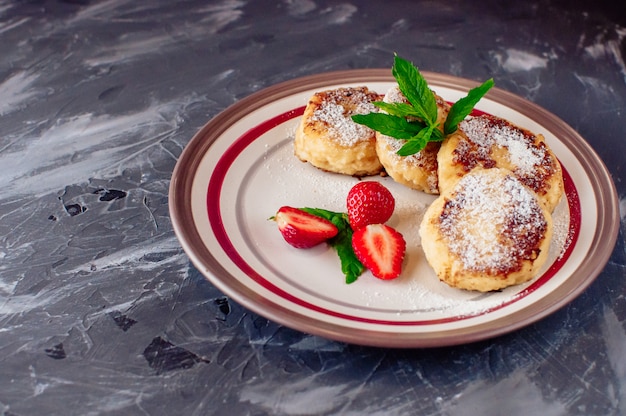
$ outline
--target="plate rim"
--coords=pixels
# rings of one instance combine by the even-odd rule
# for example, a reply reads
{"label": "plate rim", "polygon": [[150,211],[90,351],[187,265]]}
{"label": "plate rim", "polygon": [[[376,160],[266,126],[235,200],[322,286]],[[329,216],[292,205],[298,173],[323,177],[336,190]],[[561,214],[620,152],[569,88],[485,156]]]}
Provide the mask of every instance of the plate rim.
{"label": "plate rim", "polygon": [[[332,71],[300,77],[269,86],[251,94],[227,107],[204,124],[183,149],[173,170],[168,194],[170,219],[176,236],[193,264],[203,276],[225,294],[246,308],[279,324],[314,335],[347,343],[380,347],[417,348],[459,345],[491,338],[517,330],[550,315],[579,296],[600,274],[611,256],[619,230],[619,202],[617,192],[609,172],[604,163],[586,140],[560,118],[536,104],[522,97],[496,87],[492,88],[487,96],[490,100],[518,112],[543,125],[549,125],[551,130],[581,164],[588,179],[595,187],[598,197],[595,202],[599,217],[587,257],[573,275],[564,281],[562,287],[533,303],[533,314],[525,313],[529,308],[514,312],[520,319],[500,325],[493,325],[506,317],[464,328],[420,333],[364,330],[346,331],[344,326],[314,319],[294,313],[283,305],[271,301],[234,279],[213,257],[203,242],[191,215],[191,204],[186,203],[190,196],[194,178],[202,159],[211,146],[226,130],[240,119],[242,110],[250,113],[275,101],[301,92],[335,85],[395,81],[388,68]],[[422,71],[430,86],[465,91],[477,85],[477,81],[439,73]]]}

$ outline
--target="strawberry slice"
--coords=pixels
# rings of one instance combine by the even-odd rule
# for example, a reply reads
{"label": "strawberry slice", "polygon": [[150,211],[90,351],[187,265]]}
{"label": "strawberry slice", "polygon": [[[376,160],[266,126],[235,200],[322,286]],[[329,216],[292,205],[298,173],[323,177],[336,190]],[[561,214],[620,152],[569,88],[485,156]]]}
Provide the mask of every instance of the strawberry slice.
{"label": "strawberry slice", "polygon": [[370,224],[354,232],[352,242],[353,249],[357,257],[372,273],[376,277],[385,280],[393,279],[399,276],[401,272],[402,263],[406,252],[406,243],[402,235],[390,226],[383,224]]}
{"label": "strawberry slice", "polygon": [[364,227],[369,224],[381,224],[386,222],[392,216],[395,206],[395,200],[392,194],[385,186],[378,182],[374,181],[362,181],[353,186],[348,193],[346,203],[348,216],[350,224],[353,230],[357,230]]}
{"label": "strawberry slice", "polygon": [[274,218],[278,225],[279,230],[287,243],[297,248],[310,248],[319,244],[337,235],[338,229],[333,223],[325,219],[306,212],[300,209],[288,206],[282,206],[278,211]]}

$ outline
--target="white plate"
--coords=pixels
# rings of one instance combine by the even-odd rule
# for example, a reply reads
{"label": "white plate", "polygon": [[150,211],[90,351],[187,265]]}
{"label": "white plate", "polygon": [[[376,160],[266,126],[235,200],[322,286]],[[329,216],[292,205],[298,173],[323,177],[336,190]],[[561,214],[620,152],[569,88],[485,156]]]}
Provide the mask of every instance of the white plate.
{"label": "white plate", "polygon": [[[250,310],[289,327],[328,338],[357,344],[394,347],[428,347],[467,343],[512,331],[546,316],[579,295],[598,275],[606,263],[616,241],[619,224],[617,194],[605,166],[584,140],[564,122],[531,102],[496,88],[478,103],[477,109],[509,120],[536,133],[543,134],[565,170],[566,197],[554,213],[556,230],[548,263],[542,272],[529,283],[486,294],[456,290],[438,281],[421,253],[417,230],[423,211],[435,197],[400,186],[387,176],[370,178],[384,183],[395,195],[397,208],[389,223],[406,237],[408,248],[402,276],[394,281],[380,281],[367,272],[352,284],[346,284],[335,252],[324,245],[308,250],[298,250],[285,243],[270,217],[283,205],[316,207],[345,212],[346,193],[358,179],[320,171],[296,159],[292,147],[293,133],[309,97],[315,92],[342,86],[366,86],[382,94],[395,83],[388,69],[368,69],[327,73],[293,80],[267,88],[236,103],[214,118],[195,135],[181,155],[173,174],[170,190],[170,212],[176,234],[193,263],[216,287]],[[478,83],[441,74],[423,73],[432,88],[447,101],[455,101]]]}

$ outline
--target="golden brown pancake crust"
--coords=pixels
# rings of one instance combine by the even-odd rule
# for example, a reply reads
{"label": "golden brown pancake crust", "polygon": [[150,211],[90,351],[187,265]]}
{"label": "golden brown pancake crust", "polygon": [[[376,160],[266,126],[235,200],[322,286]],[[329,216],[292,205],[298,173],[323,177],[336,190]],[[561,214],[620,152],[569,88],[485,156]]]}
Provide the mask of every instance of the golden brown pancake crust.
{"label": "golden brown pancake crust", "polygon": [[547,260],[552,232],[552,216],[538,200],[535,194],[508,170],[496,168],[488,169],[476,168],[463,177],[450,189],[441,194],[427,210],[420,227],[420,235],[425,255],[439,279],[454,287],[485,292],[500,289],[532,279]]}
{"label": "golden brown pancake crust", "polygon": [[[415,154],[407,156],[400,156],[396,153],[407,141],[401,140],[377,133],[377,139],[376,148],[378,156],[388,175],[392,177],[395,181],[411,188],[433,194],[439,193],[438,180],[438,167],[437,156],[441,143],[437,142],[431,142],[421,151]],[[408,102],[396,85],[387,92],[383,101],[391,103],[402,102]],[[438,120],[442,126],[450,107],[442,98],[435,95],[438,108]]]}
{"label": "golden brown pancake crust", "polygon": [[551,213],[558,203],[564,191],[561,167],[556,157],[546,144],[542,135],[536,135],[501,118],[487,115],[468,118],[460,123],[457,131],[444,140],[438,155],[439,183],[440,191],[453,185],[458,179],[477,166],[485,168],[499,167],[509,169],[523,183],[535,192]]}
{"label": "golden brown pancake crust", "polygon": [[378,159],[375,148],[375,132],[367,127],[354,122],[350,117],[355,114],[365,114],[378,111],[371,101],[379,101],[383,97],[365,87],[350,87],[330,90],[315,93],[310,99],[296,131],[294,143],[294,153],[301,160],[326,171],[356,176],[366,176],[381,173],[382,166]]}

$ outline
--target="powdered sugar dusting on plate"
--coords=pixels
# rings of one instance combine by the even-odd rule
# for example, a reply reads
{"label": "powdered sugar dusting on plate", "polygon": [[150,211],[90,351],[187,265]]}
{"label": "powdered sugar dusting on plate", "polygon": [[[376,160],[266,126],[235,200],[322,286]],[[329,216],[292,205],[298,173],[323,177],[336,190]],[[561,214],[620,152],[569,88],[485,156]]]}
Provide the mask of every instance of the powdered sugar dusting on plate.
{"label": "powdered sugar dusting on plate", "polygon": [[[326,289],[319,293],[314,290],[310,295],[337,300],[338,305],[344,303],[352,308],[363,309],[364,313],[393,313],[400,319],[413,319],[415,313],[424,314],[425,319],[476,316],[510,302],[530,285],[534,280],[493,293],[479,293],[452,288],[439,280],[434,273],[429,271],[421,246],[418,229],[425,210],[436,197],[413,190],[396,183],[390,178],[372,178],[383,181],[390,189],[396,198],[396,210],[388,223],[404,235],[407,242],[407,254],[402,275],[394,281],[380,281],[366,272],[354,284],[346,285],[342,278],[338,262],[329,247],[325,256],[330,263],[329,271],[337,270],[337,276],[320,276]],[[310,206],[339,211],[345,211],[345,199],[348,192],[358,179],[349,176],[325,172],[301,162],[294,155],[292,145],[297,120],[284,127],[282,140],[267,146],[260,166],[267,176],[262,182],[271,184],[272,209],[284,204],[296,206]],[[569,222],[568,204],[562,202],[554,214],[563,220],[555,221],[555,227],[560,222],[565,231],[556,235],[566,235]],[[544,270],[562,253],[563,239],[555,239],[550,250],[550,256]],[[284,285],[300,285],[297,276],[286,275]],[[321,256],[320,251],[313,257]]]}

